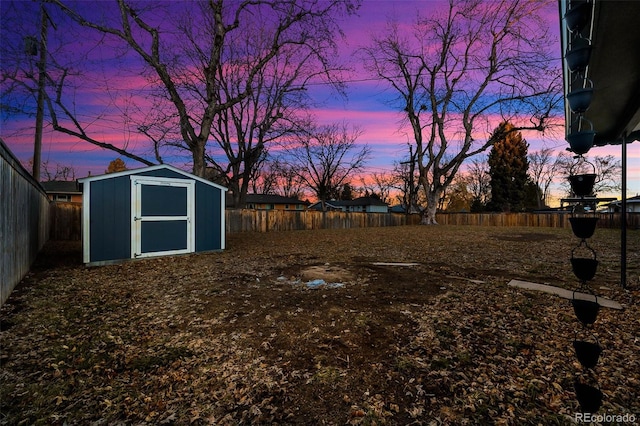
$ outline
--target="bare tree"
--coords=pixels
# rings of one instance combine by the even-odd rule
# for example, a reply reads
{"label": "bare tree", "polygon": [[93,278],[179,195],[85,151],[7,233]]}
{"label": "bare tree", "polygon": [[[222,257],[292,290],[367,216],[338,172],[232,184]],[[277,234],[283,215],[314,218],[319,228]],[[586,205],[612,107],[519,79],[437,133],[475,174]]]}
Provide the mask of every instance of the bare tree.
{"label": "bare tree", "polygon": [[[494,141],[490,132],[496,121],[509,121],[514,124],[514,130],[544,130],[548,125],[548,118],[562,103],[560,67],[554,59],[548,29],[542,17],[546,3],[521,0],[494,2],[484,2],[480,0],[450,0],[447,7],[424,19],[418,17],[411,33],[403,33],[399,24],[390,23],[384,35],[374,39],[370,47],[364,49],[367,67],[376,77],[383,79],[397,95],[397,104],[410,127],[415,143],[420,182],[427,196],[427,203],[423,219],[424,224],[436,223],[435,215],[439,200],[466,159],[488,149]],[[489,136],[483,140],[476,140],[482,131]]]}
{"label": "bare tree", "polygon": [[[25,116],[41,116],[49,122],[44,125],[68,135],[82,139],[102,148],[111,150],[123,156],[145,164],[153,163],[129,146],[125,138],[119,143],[114,144],[102,137],[106,127],[111,125],[115,110],[125,123],[126,118],[112,97],[111,87],[107,83],[97,90],[99,72],[89,54],[98,50],[105,39],[92,37],[73,23],[71,19],[48,1],[34,2],[3,1],[3,41],[0,54],[4,60],[0,61],[3,111],[14,121]],[[39,37],[33,36],[35,30],[27,25],[33,19],[24,19],[40,15],[47,17],[41,21],[48,26],[48,31],[42,31]],[[88,91],[94,95],[88,105],[79,105],[76,93],[81,90]],[[16,129],[20,135],[28,134],[34,129],[30,122],[30,129]],[[113,82],[118,81],[114,74],[109,80]],[[33,57],[34,53],[41,57],[37,62]],[[33,9],[34,5],[40,8],[38,13]],[[92,77],[85,77],[89,71]],[[38,99],[36,108],[36,94]]]}
{"label": "bare tree", "polygon": [[259,172],[254,179],[252,179],[250,187],[253,194],[276,194],[277,192],[278,177],[275,170],[274,170],[269,167],[263,167]]}
{"label": "bare tree", "polygon": [[361,177],[360,181],[365,193],[374,194],[380,198],[380,200],[388,204],[391,202],[391,191],[398,186],[398,176],[394,174],[373,172],[369,177],[369,181],[363,177]]}
{"label": "bare tree", "polygon": [[324,203],[344,185],[354,173],[362,169],[370,154],[370,149],[366,146],[358,146],[356,142],[362,131],[356,128],[350,130],[345,123],[318,127],[296,138],[289,150],[288,164],[322,204],[323,210],[327,209]]}
{"label": "bare tree", "polygon": [[[76,178],[76,174],[75,170],[73,166],[64,165],[59,163],[52,164],[47,159],[41,163],[41,174],[43,178],[42,181],[74,181]],[[55,166],[55,171],[51,168]]]}
{"label": "bare tree", "polygon": [[405,209],[406,215],[416,213],[420,211],[418,207],[420,203],[419,197],[420,191],[420,187],[418,183],[419,178],[416,174],[415,169],[416,159],[413,147],[409,144],[409,159],[394,163],[394,173],[397,184],[394,188],[400,193],[397,197],[398,201]]}
{"label": "bare tree", "polygon": [[532,181],[539,189],[542,196],[540,198],[538,208],[542,208],[548,204],[551,186],[560,171],[566,154],[562,153],[555,155],[553,150],[549,148],[544,148],[539,151],[529,153],[529,174]]}
{"label": "bare tree", "polygon": [[304,182],[296,171],[295,167],[292,166],[280,161],[275,164],[274,166],[277,171],[278,179],[278,193],[283,196],[287,197],[300,198],[304,196]]}
{"label": "bare tree", "polygon": [[[53,162],[49,160],[45,160],[40,162],[40,174],[42,182],[57,181],[72,181],[76,179],[76,172],[74,167],[70,165],[65,165],[58,162]],[[20,162],[26,170],[32,170],[34,165],[33,157],[27,161]]]}
{"label": "bare tree", "polygon": [[491,186],[490,184],[491,180],[488,163],[485,159],[476,159],[478,158],[472,160],[467,172],[469,190],[472,196],[471,210],[482,210],[487,204],[489,200]]}
{"label": "bare tree", "polygon": [[[79,114],[73,101],[74,85],[83,82],[64,67],[55,75],[49,74],[51,90],[47,92],[47,102],[50,118],[54,129],[146,164],[163,161],[162,146],[183,148],[189,153],[195,175],[205,176],[207,144],[213,136],[229,156],[225,165],[213,163],[218,168],[232,171],[226,178],[245,180],[253,172],[251,163],[240,172],[235,163],[259,157],[260,148],[254,153],[251,148],[239,155],[240,150],[226,150],[228,145],[237,142],[229,137],[240,134],[232,108],[247,108],[249,99],[264,101],[264,89],[280,76],[278,90],[270,94],[273,105],[283,105],[287,91],[304,89],[307,79],[318,77],[337,85],[332,59],[336,57],[334,38],[340,34],[337,18],[342,13],[352,14],[357,8],[356,0],[311,0],[303,2],[292,0],[254,1],[213,0],[194,2],[154,2],[150,3],[116,0],[108,5],[104,2],[88,4],[57,0],[50,0],[49,4],[55,5],[83,28],[94,30],[101,42],[109,44],[124,58],[132,61],[120,71],[131,70],[127,77],[141,77],[147,82],[139,89],[124,88],[126,101],[114,99],[112,113],[117,110],[126,134],[133,133],[145,135],[151,142],[146,154],[127,144],[115,145],[98,140],[92,127],[97,117]],[[277,110],[261,104],[263,115],[258,120],[255,115],[243,116],[245,124],[255,119],[254,128],[266,135],[283,116]],[[110,79],[102,91],[116,97],[123,87],[116,87],[118,79]],[[290,65],[295,72],[283,76],[275,71]],[[144,112],[142,122],[134,118],[139,110]],[[220,128],[226,124],[237,128],[230,132]],[[261,86],[267,76],[273,77],[267,86]],[[104,8],[97,14],[95,7]]]}
{"label": "bare tree", "polygon": [[[310,53],[296,46],[292,48],[282,49],[281,53],[255,75],[253,89],[247,97],[218,114],[212,126],[212,133],[215,142],[207,154],[207,161],[225,177],[236,206],[243,206],[248,187],[259,173],[260,168],[266,159],[267,146],[272,142],[280,139],[306,125],[307,117],[299,112],[306,109],[310,102],[305,87],[308,81],[338,70],[331,70],[325,67],[319,67],[313,57],[316,53]],[[264,50],[269,47],[270,39],[263,40],[262,31],[256,30],[256,35],[247,38],[245,33],[241,39],[236,41],[238,58],[231,60],[237,69],[220,78],[222,90],[227,98],[235,97],[249,76],[245,73],[252,68],[250,63],[245,63],[252,56],[247,56],[245,44],[250,44],[253,50],[258,43],[265,43]]]}

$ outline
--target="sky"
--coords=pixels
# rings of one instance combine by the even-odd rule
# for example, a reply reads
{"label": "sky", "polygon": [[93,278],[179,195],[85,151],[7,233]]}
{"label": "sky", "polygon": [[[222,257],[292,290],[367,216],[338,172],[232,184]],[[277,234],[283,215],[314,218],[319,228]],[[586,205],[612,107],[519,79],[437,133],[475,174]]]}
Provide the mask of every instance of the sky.
{"label": "sky", "polygon": [[[319,105],[314,112],[320,122],[329,124],[340,120],[360,128],[363,132],[357,142],[369,145],[373,153],[367,164],[366,172],[386,173],[393,169],[394,163],[405,159],[408,154],[409,135],[400,127],[401,115],[388,101],[393,94],[381,82],[371,79],[355,62],[356,72],[349,78],[346,99],[329,92],[321,85],[311,87],[312,94]],[[353,58],[356,49],[365,45],[370,41],[373,34],[383,31],[389,18],[393,18],[404,24],[412,22],[417,12],[424,14],[439,4],[433,0],[364,0],[358,16],[349,18],[343,22],[345,38],[341,43],[341,56],[345,59]],[[43,137],[42,157],[54,170],[56,164],[73,167],[77,178],[104,173],[110,161],[118,157],[117,153],[99,148],[91,144],[53,131],[50,126],[46,126]],[[4,113],[0,125],[0,136],[18,158],[25,163],[33,156],[33,131],[35,121],[33,117],[6,117]],[[97,62],[108,57],[107,64],[95,69],[92,78],[98,81],[102,79],[125,78],[118,70],[123,64],[114,47],[108,43],[103,43],[91,50],[91,59]],[[129,147],[144,143],[144,139],[126,130],[124,123],[110,120],[95,121],[90,128],[108,140],[118,141],[128,140]],[[567,146],[563,132],[552,134],[525,133],[530,152],[549,147],[563,152]],[[640,192],[640,143],[628,145],[628,195],[633,196]],[[75,106],[86,115],[100,110],[101,104],[110,94],[96,93],[91,90],[83,91],[79,88]],[[37,34],[38,12],[35,1],[23,8],[31,10],[19,15],[28,33]],[[556,1],[551,1],[546,19],[552,32],[559,33],[559,20]],[[609,146],[592,150],[589,154],[600,155],[613,155],[620,160],[620,146]],[[67,27],[49,31],[50,45],[55,48],[56,40],[63,31],[68,38]],[[188,169],[188,158],[174,158],[173,165]],[[136,168],[144,165],[125,158],[128,168]],[[561,51],[558,40],[557,53],[560,67]],[[82,39],[77,37],[72,42],[82,44]],[[2,20],[7,16],[3,10]],[[4,0],[2,7],[7,8]]]}

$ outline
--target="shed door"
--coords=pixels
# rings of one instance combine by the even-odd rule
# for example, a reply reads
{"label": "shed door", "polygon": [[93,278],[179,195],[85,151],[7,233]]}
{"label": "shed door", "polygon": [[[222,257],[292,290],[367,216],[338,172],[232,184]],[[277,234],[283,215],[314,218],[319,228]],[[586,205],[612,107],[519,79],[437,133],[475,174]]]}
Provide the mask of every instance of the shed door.
{"label": "shed door", "polygon": [[178,179],[132,176],[131,180],[132,208],[132,239],[131,244],[132,258],[163,255],[187,253],[193,252],[195,247],[195,205],[194,200],[195,182]]}

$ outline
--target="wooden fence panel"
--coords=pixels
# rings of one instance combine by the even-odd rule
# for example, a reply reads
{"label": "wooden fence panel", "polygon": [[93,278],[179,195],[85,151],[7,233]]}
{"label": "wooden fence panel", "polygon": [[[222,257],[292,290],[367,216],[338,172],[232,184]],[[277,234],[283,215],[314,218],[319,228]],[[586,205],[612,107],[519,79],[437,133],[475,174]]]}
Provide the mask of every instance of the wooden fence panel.
{"label": "wooden fence panel", "polygon": [[50,240],[81,240],[82,208],[82,203],[66,202],[55,202],[51,204],[50,215]]}
{"label": "wooden fence panel", "polygon": [[49,201],[46,194],[42,188],[22,166],[0,139],[0,251],[1,255],[0,264],[0,306],[5,302],[14,288],[26,274],[49,235]]}
{"label": "wooden fence panel", "polygon": [[409,217],[401,214],[389,213],[332,212],[271,210],[251,210],[227,209],[226,214],[226,231],[230,233],[241,232],[263,232],[322,229],[343,229],[388,226],[399,226],[419,223],[419,217],[415,216]]}
{"label": "wooden fence panel", "polygon": [[[512,227],[510,226],[567,228],[571,226],[569,220],[572,214],[564,212],[556,212],[552,213],[440,213],[436,215],[436,219],[439,224],[444,225],[494,226]],[[596,216],[600,219],[597,226],[601,228],[606,228],[619,229],[621,224],[621,213],[597,213]],[[627,213],[627,228],[633,230],[640,229],[640,213]]]}
{"label": "wooden fence panel", "polygon": [[[373,227],[415,225],[420,223],[420,215],[407,216],[402,214],[388,213],[334,212],[269,210],[234,210],[228,209],[226,213],[226,229],[228,233],[243,232],[265,232],[299,230],[330,229],[343,229]],[[570,227],[569,219],[570,213],[440,213],[436,215],[436,220],[440,225],[463,226],[529,227],[544,227],[565,228]],[[598,213],[600,220],[598,224],[599,228],[620,228],[620,213]],[[628,229],[640,229],[640,213],[628,213]]]}

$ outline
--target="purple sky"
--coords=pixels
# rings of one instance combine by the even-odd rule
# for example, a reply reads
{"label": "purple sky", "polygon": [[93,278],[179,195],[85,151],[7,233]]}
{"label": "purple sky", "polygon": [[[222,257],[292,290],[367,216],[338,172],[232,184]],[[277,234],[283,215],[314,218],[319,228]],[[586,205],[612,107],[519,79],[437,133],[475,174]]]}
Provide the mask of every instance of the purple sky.
{"label": "purple sky", "polygon": [[[359,126],[364,131],[358,141],[369,145],[373,151],[373,157],[366,168],[370,172],[385,172],[392,169],[394,161],[402,161],[407,154],[410,137],[400,126],[401,114],[386,102],[393,94],[381,83],[371,79],[364,71],[358,71],[350,79],[347,100],[327,92],[323,85],[312,86],[313,97],[322,104],[315,112],[320,121],[327,124],[340,121]],[[418,12],[425,15],[439,3],[435,1],[383,0],[365,0],[358,17],[352,17],[345,21],[343,27],[346,37],[341,49],[344,58],[354,57],[353,52],[368,43],[372,35],[384,30],[387,19],[391,17],[402,23],[410,24]],[[54,165],[57,163],[74,167],[77,178],[85,176],[90,172],[94,175],[104,173],[109,162],[119,156],[115,152],[104,150],[88,143],[54,132],[47,126],[43,137],[42,158]],[[33,156],[33,117],[21,121],[13,117],[10,121],[2,120],[0,135],[19,160],[26,161]],[[116,78],[123,87],[130,85],[140,86],[140,82],[122,80],[126,77],[116,70],[123,65],[114,57],[112,46],[103,43],[91,52],[93,59],[109,58],[108,64],[93,69],[92,79],[98,81]],[[144,146],[145,139],[127,131],[122,123],[112,120],[94,122],[92,129],[106,139],[120,142],[125,139],[129,141],[129,147]],[[88,115],[97,112],[117,94],[96,93],[88,86],[76,100],[78,110]],[[524,134],[530,145],[530,152],[549,147],[563,152],[567,145],[562,131],[551,135]],[[640,192],[640,144],[631,144],[629,148],[629,196]],[[557,4],[551,0],[547,20],[552,31],[557,34],[559,30]],[[21,15],[26,27],[38,21],[37,2],[29,2],[33,13]],[[589,155],[613,155],[620,159],[620,146],[594,149]],[[188,169],[189,158],[172,160],[172,164]],[[50,31],[51,44],[55,46],[55,39],[62,30]],[[135,168],[144,166],[126,158],[127,167]],[[77,37],[73,42],[82,45],[83,40]],[[562,55],[558,44],[557,57]]]}

